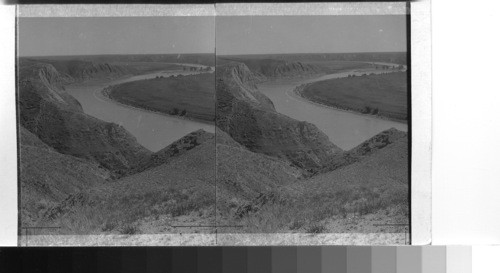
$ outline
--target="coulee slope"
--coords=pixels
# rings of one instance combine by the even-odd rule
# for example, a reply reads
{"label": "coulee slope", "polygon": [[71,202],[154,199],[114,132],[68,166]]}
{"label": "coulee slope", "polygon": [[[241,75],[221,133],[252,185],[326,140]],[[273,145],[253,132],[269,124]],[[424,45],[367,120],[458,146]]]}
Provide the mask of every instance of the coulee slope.
{"label": "coulee slope", "polygon": [[123,128],[115,124],[104,122],[83,113],[82,108],[78,101],[64,90],[64,85],[73,80],[69,75],[59,73],[51,64],[43,63],[21,62],[18,75],[19,143],[21,198],[21,206],[22,224],[37,222],[44,211],[71,195],[85,189],[105,182],[130,172],[133,167],[149,158],[150,152],[138,144],[135,139]]}
{"label": "coulee slope", "polygon": [[216,212],[218,221],[229,221],[244,210],[257,197],[278,191],[281,186],[296,183],[305,173],[284,160],[252,152],[233,140],[223,132],[217,129],[217,135],[198,130],[182,138],[155,154],[134,174],[112,181],[101,183],[72,194],[62,201],[45,212],[44,217],[44,224],[57,225],[64,228],[60,231],[66,234],[130,233],[168,233],[211,232],[210,229],[181,229],[173,226],[177,225],[214,225]]}
{"label": "coulee slope", "polygon": [[45,210],[59,203],[70,195],[98,184],[103,184],[110,176],[110,172],[93,162],[72,156],[59,153],[44,143],[33,134],[24,128],[20,126],[20,148],[19,152],[20,162],[21,206],[20,210],[21,216],[21,221],[24,226],[32,224],[42,217]]}
{"label": "coulee slope", "polygon": [[142,171],[104,184],[100,184],[70,196],[45,214],[45,219],[48,223],[63,226],[64,232],[71,234],[82,234],[110,232],[115,233],[144,233],[187,232],[183,230],[172,230],[171,225],[177,222],[182,222],[186,224],[201,221],[205,224],[213,224],[215,205],[215,135],[200,130],[182,138],[175,143],[158,152],[148,163],[142,167]]}
{"label": "coulee slope", "polygon": [[36,64],[20,68],[19,74],[18,103],[20,124],[46,144],[60,153],[86,159],[97,163],[118,175],[124,174],[129,169],[148,157],[151,153],[136,142],[134,137],[121,126],[99,120],[84,113],[78,101],[64,91],[63,84],[67,78],[62,75],[50,64]]}
{"label": "coulee slope", "polygon": [[298,121],[277,112],[271,100],[259,91],[255,85],[258,80],[244,63],[229,63],[217,67],[216,88],[217,109],[216,120],[217,127],[228,134],[233,139],[251,151],[281,158],[288,160],[298,167],[310,170],[321,168],[330,158],[342,150],[334,145],[325,134],[314,125],[303,121]]}
{"label": "coulee slope", "polygon": [[296,179],[289,179],[290,183],[284,183],[271,189],[267,189],[250,201],[241,204],[233,209],[228,220],[227,224],[238,225],[244,225],[243,232],[304,232],[308,233],[377,232],[402,232],[405,227],[399,227],[378,226],[377,224],[399,223],[403,224],[408,222],[409,209],[408,188],[408,139],[406,133],[391,129],[377,135],[351,150],[338,155],[331,162],[331,166],[326,167],[316,174],[309,177],[300,177]]}

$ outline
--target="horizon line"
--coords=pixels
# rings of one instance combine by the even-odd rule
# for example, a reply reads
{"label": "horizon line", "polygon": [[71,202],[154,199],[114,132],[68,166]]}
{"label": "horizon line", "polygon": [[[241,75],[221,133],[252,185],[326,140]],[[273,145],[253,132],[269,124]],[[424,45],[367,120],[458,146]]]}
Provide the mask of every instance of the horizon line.
{"label": "horizon line", "polygon": [[19,55],[16,57],[71,57],[90,56],[110,56],[131,55],[192,55],[211,54],[215,54],[211,52],[207,52],[203,53],[199,52],[197,53],[112,53],[92,54],[75,54],[55,55],[22,55],[24,56]]}
{"label": "horizon line", "polygon": [[16,57],[72,57],[95,56],[109,56],[132,55],[190,55],[213,54],[216,56],[232,56],[255,55],[283,55],[306,54],[349,54],[372,53],[407,53],[407,51],[363,51],[361,52],[321,52],[307,53],[303,52],[283,53],[248,53],[226,54],[218,54],[209,52],[197,53],[114,53],[92,54],[79,54],[57,55],[26,55],[22,56],[20,55]]}
{"label": "horizon line", "polygon": [[229,54],[219,54],[219,56],[231,56],[252,55],[282,55],[303,54],[349,54],[370,53],[407,53],[407,51],[361,51],[359,52],[320,52],[306,53],[302,52],[286,53],[249,53]]}

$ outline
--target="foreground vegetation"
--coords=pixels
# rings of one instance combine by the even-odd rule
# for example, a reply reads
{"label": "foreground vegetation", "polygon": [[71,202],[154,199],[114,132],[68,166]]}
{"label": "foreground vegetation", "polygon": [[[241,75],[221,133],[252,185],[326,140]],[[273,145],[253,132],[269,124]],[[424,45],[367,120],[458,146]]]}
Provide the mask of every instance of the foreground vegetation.
{"label": "foreground vegetation", "polygon": [[265,233],[297,232],[310,233],[329,233],[358,232],[363,233],[400,231],[404,229],[384,226],[380,227],[376,224],[386,224],[390,222],[401,223],[407,223],[409,212],[407,200],[408,196],[407,187],[401,186],[397,190],[388,185],[379,189],[368,186],[349,186],[336,184],[328,184],[331,188],[324,188],[325,192],[306,191],[300,195],[293,196],[280,194],[280,197],[276,197],[269,202],[256,209],[240,216],[238,215],[229,222],[234,225],[240,225],[244,227],[238,232]]}
{"label": "foreground vegetation", "polygon": [[[406,134],[393,129],[383,132],[351,150],[338,155],[324,170],[311,177],[305,177],[293,182],[268,191],[247,203],[239,204],[232,200],[225,203],[219,200],[219,209],[234,217],[228,220],[229,224],[245,226],[241,232],[264,232],[268,233],[285,232],[326,233],[359,232],[363,233],[380,232],[403,232],[405,227],[382,226],[388,223],[408,223],[409,208],[408,189],[408,143]],[[346,164],[334,164],[338,161],[346,162]]]}

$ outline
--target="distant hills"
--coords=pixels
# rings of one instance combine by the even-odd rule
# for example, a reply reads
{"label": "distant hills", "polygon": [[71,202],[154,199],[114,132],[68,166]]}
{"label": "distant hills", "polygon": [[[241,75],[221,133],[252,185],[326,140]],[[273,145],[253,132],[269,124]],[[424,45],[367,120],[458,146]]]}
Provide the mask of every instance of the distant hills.
{"label": "distant hills", "polygon": [[321,67],[314,65],[297,61],[291,61],[267,58],[261,59],[228,56],[226,57],[218,57],[219,61],[219,64],[223,64],[232,62],[245,64],[249,70],[250,69],[255,77],[262,81],[270,79],[292,78],[310,76],[322,73]]}
{"label": "distant hills", "polygon": [[406,52],[375,52],[373,53],[321,53],[303,54],[299,53],[293,54],[262,54],[217,56],[217,65],[222,65],[230,63],[240,63],[245,64],[260,81],[290,78],[308,77],[341,72],[353,69],[361,69],[371,67],[371,64],[376,62],[391,63],[401,65],[406,65],[407,61],[407,56]]}
{"label": "distant hills", "polygon": [[133,54],[93,55],[59,56],[22,57],[25,59],[31,59],[37,61],[47,61],[47,60],[60,62],[75,61],[84,61],[98,63],[114,63],[121,62],[125,63],[129,62],[136,63],[140,62],[155,63],[189,63],[210,66],[215,66],[215,57],[213,53],[199,53],[197,54]]}
{"label": "distant hills", "polygon": [[262,60],[271,59],[277,61],[299,62],[308,63],[335,61],[365,62],[382,62],[406,65],[407,63],[407,52],[364,52],[362,53],[301,53],[279,54],[263,54],[239,55],[217,56],[219,59],[223,59],[256,60]]}
{"label": "distant hills", "polygon": [[50,69],[52,74],[57,76],[62,81],[59,83],[64,84],[99,79],[108,79],[120,77],[137,73],[135,69],[124,66],[107,63],[103,63],[84,60],[76,60],[72,59],[64,60],[42,59],[20,58],[19,65],[22,70],[32,69],[43,64],[47,69]]}

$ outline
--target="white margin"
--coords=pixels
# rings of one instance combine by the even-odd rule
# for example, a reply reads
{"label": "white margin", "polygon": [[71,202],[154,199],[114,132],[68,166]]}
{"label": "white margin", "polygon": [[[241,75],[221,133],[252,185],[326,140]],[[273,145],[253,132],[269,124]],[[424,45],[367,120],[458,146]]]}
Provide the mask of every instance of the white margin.
{"label": "white margin", "polygon": [[338,15],[402,15],[407,14],[406,2],[376,2],[371,3],[367,2],[350,2],[340,3],[336,3],[270,3],[248,4],[243,3],[231,4],[216,4],[216,10],[217,16],[275,16],[279,15],[294,16]]}
{"label": "white margin", "polygon": [[173,16],[215,16],[215,6],[211,4],[202,4],[194,5],[182,4],[178,5],[126,4],[104,5],[91,5],[80,4],[76,5],[19,5],[18,17],[23,17],[150,17]]}
{"label": "white margin", "polygon": [[18,209],[17,196],[18,198],[17,183],[17,148],[16,125],[15,75],[15,6],[0,6],[0,30],[2,42],[0,44],[0,80],[2,88],[0,92],[0,166],[1,170],[0,187],[0,246],[17,246]]}
{"label": "white margin", "polygon": [[411,2],[411,61],[412,83],[412,158],[411,189],[412,245],[426,245],[432,242],[431,230],[432,194],[431,196],[432,186],[432,111],[431,56],[431,33],[430,0],[419,1]]}

